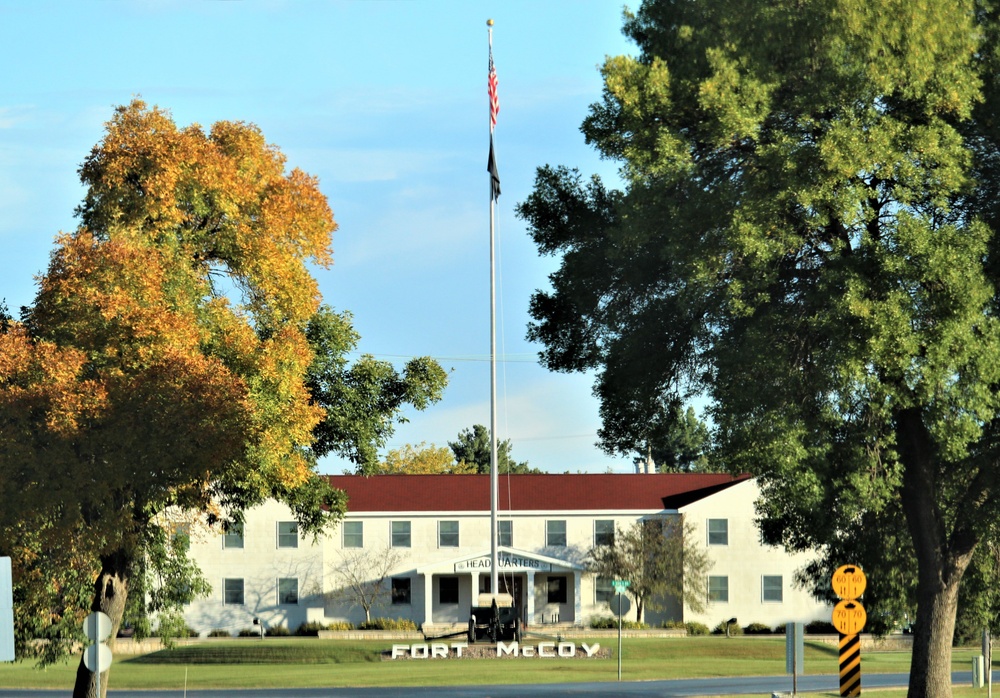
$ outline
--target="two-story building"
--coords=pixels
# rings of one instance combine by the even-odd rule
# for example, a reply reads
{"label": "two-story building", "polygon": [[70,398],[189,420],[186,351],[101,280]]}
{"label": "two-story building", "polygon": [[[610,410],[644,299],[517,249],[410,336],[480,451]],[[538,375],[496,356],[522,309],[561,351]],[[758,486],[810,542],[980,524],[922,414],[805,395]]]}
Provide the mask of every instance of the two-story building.
{"label": "two-story building", "polygon": [[[419,625],[465,623],[478,594],[490,591],[490,496],[488,475],[439,475],[330,476],[331,485],[349,494],[348,516],[333,532],[317,540],[301,537],[289,510],[275,501],[247,512],[243,529],[193,538],[192,555],[213,586],[212,596],[191,605],[186,612],[187,623],[202,633],[213,629],[240,630],[257,618],[267,627],[282,623],[292,631],[303,622],[364,621],[365,615],[356,593],[344,590],[365,577],[385,575],[385,594],[371,611],[373,617],[409,618]],[[775,626],[789,622],[829,618],[830,609],[793,584],[794,573],[810,559],[761,544],[754,522],[754,503],[760,493],[752,478],[713,474],[546,474],[500,476],[498,530],[500,591],[511,592],[527,626],[559,624],[586,625],[593,616],[610,616],[611,584],[586,571],[588,550],[612,541],[616,529],[656,516],[681,516],[695,528],[695,544],[704,545],[713,564],[709,573],[707,611],[698,614],[675,600],[660,611],[647,611],[644,620],[654,625],[664,620],[699,621],[712,627],[729,618]]]}

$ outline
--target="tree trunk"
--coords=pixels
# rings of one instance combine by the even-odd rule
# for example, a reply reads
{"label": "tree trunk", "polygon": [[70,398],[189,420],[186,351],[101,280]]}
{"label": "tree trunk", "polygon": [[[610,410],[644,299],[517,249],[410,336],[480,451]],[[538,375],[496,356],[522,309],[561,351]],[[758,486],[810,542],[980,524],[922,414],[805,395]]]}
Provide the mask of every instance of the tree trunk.
{"label": "tree trunk", "polygon": [[952,648],[959,589],[959,580],[953,580],[946,584],[926,585],[922,579],[918,584],[916,626],[912,651],[908,698],[946,698],[951,695]]}
{"label": "tree trunk", "polygon": [[[91,610],[104,612],[111,618],[111,634],[108,643],[112,648],[123,617],[128,591],[128,558],[124,550],[120,550],[101,558],[102,569],[95,583],[95,592]],[[72,698],[97,698],[94,673],[87,669],[81,656]],[[102,671],[100,680],[101,698],[106,698],[108,671]]]}
{"label": "tree trunk", "polygon": [[904,470],[902,488],[902,504],[913,543],[918,566],[917,615],[912,653],[908,698],[950,698],[952,648],[960,583],[976,548],[979,539],[961,524],[961,513],[957,511],[950,532],[936,497],[940,485],[936,482],[932,440],[917,408],[902,411],[898,416],[896,428]]}

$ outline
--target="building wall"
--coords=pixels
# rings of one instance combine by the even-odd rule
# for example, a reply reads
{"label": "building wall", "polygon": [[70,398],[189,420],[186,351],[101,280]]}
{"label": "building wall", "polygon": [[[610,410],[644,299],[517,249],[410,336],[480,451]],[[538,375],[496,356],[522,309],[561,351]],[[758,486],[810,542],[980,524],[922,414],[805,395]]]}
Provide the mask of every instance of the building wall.
{"label": "building wall", "polygon": [[[811,553],[790,554],[782,548],[763,545],[755,521],[756,515],[754,505],[761,492],[754,480],[747,480],[681,509],[686,521],[693,525],[697,542],[705,546],[713,565],[709,577],[723,577],[727,580],[728,600],[710,601],[706,612],[696,613],[686,606],[683,611],[684,620],[701,622],[713,628],[721,622],[736,617],[741,627],[753,622],[763,623],[773,628],[788,622],[809,622],[813,620],[830,620],[832,609],[827,604],[817,601],[806,591],[797,587],[794,581],[794,575],[812,559]],[[725,521],[728,534],[727,544],[709,543],[709,520]],[[774,600],[775,585],[769,585],[767,590],[772,599],[765,599],[764,577],[780,578],[781,600]]]}
{"label": "building wall", "polygon": [[[293,631],[303,622],[364,621],[364,609],[339,592],[347,585],[340,571],[346,559],[362,554],[376,562],[389,553],[399,557],[387,576],[410,579],[410,603],[392,603],[388,596],[372,609],[372,617],[408,618],[416,623],[464,623],[479,592],[471,573],[454,571],[455,562],[490,553],[488,512],[437,512],[349,513],[345,521],[362,524],[363,548],[345,547],[343,524],[316,542],[300,534],[295,548],[279,547],[277,523],[294,521],[288,508],[274,501],[247,512],[242,550],[224,547],[222,533],[193,537],[191,553],[214,588],[210,597],[192,604],[185,613],[189,625],[204,634],[213,629],[225,629],[234,634],[259,619],[267,628],[281,623]],[[695,527],[696,540],[705,545],[714,563],[710,575],[728,579],[728,600],[712,602],[705,613],[696,613],[674,599],[667,599],[662,610],[647,609],[644,620],[654,626],[665,620],[700,621],[711,627],[734,616],[742,626],[754,621],[774,626],[787,622],[829,618],[830,609],[792,586],[794,572],[808,562],[808,555],[789,556],[783,550],[761,546],[755,525],[753,503],[759,491],[753,481],[744,481],[683,508],[680,513]],[[607,603],[597,599],[596,578],[580,571],[595,540],[595,521],[612,521],[614,527],[627,527],[640,518],[672,512],[654,511],[609,512],[605,511],[565,512],[520,511],[499,516],[501,521],[511,521],[513,548],[541,558],[565,562],[566,567],[533,573],[534,588],[528,589],[529,576],[524,570],[516,573],[527,594],[533,594],[533,614],[524,620],[532,627],[553,622],[587,625],[591,617],[612,615]],[[725,545],[708,545],[708,520],[725,519],[729,536]],[[442,577],[458,578],[458,604],[438,604]],[[548,577],[566,577],[566,603],[548,603]],[[781,601],[765,601],[762,597],[762,576],[781,577]],[[410,547],[392,547],[392,522],[410,522]],[[225,579],[243,579],[243,603],[225,603]],[[441,545],[440,521],[458,521],[458,546]],[[547,538],[547,521],[565,522],[566,545],[553,545]],[[298,603],[288,603],[278,597],[279,580],[297,580]],[[431,618],[426,617],[425,593],[428,588],[433,595]],[[477,574],[480,580],[490,577],[488,569]],[[635,618],[635,608],[625,617]],[[579,584],[579,608],[575,595]]]}
{"label": "building wall", "polygon": [[[186,609],[185,617],[190,627],[204,634],[214,629],[226,630],[233,634],[256,627],[252,621],[256,618],[268,627],[281,624],[293,630],[304,622],[321,618],[324,559],[324,541],[314,542],[311,536],[297,535],[295,548],[279,547],[278,522],[294,522],[294,517],[285,505],[272,501],[246,512],[242,548],[225,547],[222,531],[199,531],[192,535],[191,555],[213,588],[209,597],[195,602]],[[278,597],[279,579],[297,581],[298,603],[288,603]],[[226,579],[243,581],[243,603],[226,603]]]}
{"label": "building wall", "polygon": [[[397,512],[390,514],[348,514],[347,521],[362,523],[365,550],[384,550],[390,545],[392,522],[410,522],[411,548],[393,548],[403,556],[389,576],[410,578],[412,603],[408,605],[380,604],[373,615],[411,619],[418,624],[425,622],[422,600],[426,580],[416,572],[417,568],[484,553],[490,550],[490,518],[481,512],[461,512],[441,514],[422,512]],[[617,512],[517,512],[500,516],[500,521],[510,521],[512,538],[511,547],[583,566],[588,551],[594,544],[594,520],[612,521],[612,525],[628,525],[636,516],[624,516]],[[552,622],[575,622],[575,579],[571,573],[553,572],[551,576],[567,576],[567,602],[561,604],[548,602],[546,583],[550,573],[536,574],[533,592],[535,613],[527,622],[534,625]],[[479,588],[473,590],[471,576],[455,572],[459,577],[459,603],[446,606],[436,604],[430,623],[467,622],[469,605],[478,598]],[[595,602],[593,580],[587,575],[581,581],[581,601],[584,616],[609,614],[606,604]],[[326,557],[329,570],[353,550],[344,548],[343,532],[339,531],[328,539]],[[356,623],[365,619],[360,609],[336,604],[325,608],[326,621],[343,620]],[[438,524],[442,521],[458,521],[459,547],[446,547],[440,545]],[[565,522],[566,545],[550,545],[547,539],[547,523],[551,522]],[[326,590],[332,593],[343,580],[334,572],[326,578]],[[456,576],[443,571],[431,580],[431,593],[437,598],[440,590],[439,576]],[[522,584],[528,582],[522,572]],[[480,576],[489,577],[488,571]]]}

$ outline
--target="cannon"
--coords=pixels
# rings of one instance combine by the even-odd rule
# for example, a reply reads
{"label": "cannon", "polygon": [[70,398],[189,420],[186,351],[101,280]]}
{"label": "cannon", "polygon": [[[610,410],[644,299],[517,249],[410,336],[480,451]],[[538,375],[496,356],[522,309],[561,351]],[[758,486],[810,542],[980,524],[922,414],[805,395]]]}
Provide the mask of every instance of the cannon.
{"label": "cannon", "polygon": [[521,621],[517,607],[513,603],[513,597],[508,594],[480,594],[479,605],[471,608],[467,634],[468,644],[474,644],[477,640],[488,639],[492,642],[503,641],[521,641]]}

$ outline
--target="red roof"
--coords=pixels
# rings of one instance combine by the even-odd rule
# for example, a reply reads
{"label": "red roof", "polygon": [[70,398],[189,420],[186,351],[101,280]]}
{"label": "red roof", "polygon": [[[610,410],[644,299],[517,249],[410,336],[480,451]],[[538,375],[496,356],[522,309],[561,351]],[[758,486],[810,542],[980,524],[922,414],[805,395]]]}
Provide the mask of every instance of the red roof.
{"label": "red roof", "polygon": [[[520,474],[499,476],[499,509],[509,511],[550,511],[605,510],[615,511],[676,509],[727,488],[750,477],[746,475],[735,477],[723,474]],[[490,487],[488,475],[463,475],[431,474],[429,475],[329,476],[332,486],[348,492],[348,511],[353,512],[440,511],[490,511]]]}

